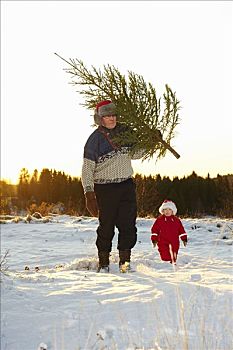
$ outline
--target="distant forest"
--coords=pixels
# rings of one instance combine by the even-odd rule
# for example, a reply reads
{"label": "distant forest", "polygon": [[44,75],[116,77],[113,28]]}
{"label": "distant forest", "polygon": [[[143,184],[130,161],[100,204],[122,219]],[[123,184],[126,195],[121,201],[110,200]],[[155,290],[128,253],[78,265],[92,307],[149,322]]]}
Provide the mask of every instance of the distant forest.
{"label": "distant forest", "polygon": [[[176,203],[178,210],[178,215],[182,217],[198,217],[206,215],[210,215],[231,218],[233,217],[233,174],[225,175],[219,175],[215,178],[210,178],[209,174],[206,178],[198,176],[194,171],[191,175],[182,178],[174,177],[172,180],[168,177],[161,177],[160,175],[150,176],[145,176],[137,174],[133,177],[136,184],[136,188],[138,207],[138,217],[154,217],[158,215],[158,209],[164,199],[168,199],[172,200]],[[85,207],[85,200],[82,186],[80,178],[67,175],[63,172],[54,170],[44,169],[39,173],[36,169],[31,176],[27,169],[23,168],[19,175],[19,181],[17,185],[12,185],[1,180],[1,215],[16,215],[22,212],[26,212],[32,214],[37,211],[44,215],[54,213],[76,215],[89,215]]]}

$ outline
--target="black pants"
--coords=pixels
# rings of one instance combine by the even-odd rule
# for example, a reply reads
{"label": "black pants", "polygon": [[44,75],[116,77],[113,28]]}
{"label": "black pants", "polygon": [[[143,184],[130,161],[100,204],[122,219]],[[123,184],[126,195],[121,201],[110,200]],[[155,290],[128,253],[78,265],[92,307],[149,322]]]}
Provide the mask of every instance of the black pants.
{"label": "black pants", "polygon": [[135,246],[137,239],[136,219],[137,213],[136,196],[135,185],[132,179],[129,179],[121,183],[99,184],[95,184],[95,191],[99,208],[99,225],[97,229],[97,236],[96,245],[99,251],[106,251],[111,252],[112,246],[112,242],[115,232],[115,228],[116,226],[119,232],[117,249],[122,250],[126,250],[131,249]]}

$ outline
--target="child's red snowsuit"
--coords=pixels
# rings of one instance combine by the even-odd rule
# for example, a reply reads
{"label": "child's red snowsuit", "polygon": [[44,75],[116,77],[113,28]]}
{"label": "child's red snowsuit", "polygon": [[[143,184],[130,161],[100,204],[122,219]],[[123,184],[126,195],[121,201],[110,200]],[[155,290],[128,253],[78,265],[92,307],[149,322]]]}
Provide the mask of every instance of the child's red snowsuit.
{"label": "child's red snowsuit", "polygon": [[187,235],[181,222],[179,218],[174,215],[170,216],[160,215],[155,221],[151,229],[152,234],[151,237],[152,242],[158,242],[158,249],[162,260],[165,261],[176,262],[178,252],[179,248],[179,237],[183,241],[187,241]]}

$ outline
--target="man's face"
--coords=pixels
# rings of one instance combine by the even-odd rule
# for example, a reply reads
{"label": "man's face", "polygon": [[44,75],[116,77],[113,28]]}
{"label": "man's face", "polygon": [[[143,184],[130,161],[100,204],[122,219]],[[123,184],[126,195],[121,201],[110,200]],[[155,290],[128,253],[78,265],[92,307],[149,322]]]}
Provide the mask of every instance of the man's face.
{"label": "man's face", "polygon": [[108,115],[110,116],[105,116],[101,117],[101,125],[109,129],[111,129],[115,128],[116,124],[116,116],[112,115]]}

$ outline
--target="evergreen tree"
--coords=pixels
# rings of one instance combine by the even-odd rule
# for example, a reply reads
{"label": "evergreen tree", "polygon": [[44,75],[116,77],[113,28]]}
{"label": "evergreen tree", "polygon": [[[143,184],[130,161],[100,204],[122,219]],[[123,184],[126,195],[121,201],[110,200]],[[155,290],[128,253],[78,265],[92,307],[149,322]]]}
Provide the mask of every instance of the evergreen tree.
{"label": "evergreen tree", "polygon": [[72,85],[78,86],[80,94],[84,96],[85,100],[83,104],[86,108],[93,110],[99,101],[105,99],[109,99],[113,101],[116,106],[117,113],[120,121],[131,127],[132,132],[130,131],[117,136],[116,142],[119,144],[131,143],[133,153],[139,149],[143,149],[146,151],[144,159],[153,157],[156,153],[157,158],[165,157],[166,149],[168,149],[179,159],[179,155],[171,148],[170,143],[174,135],[174,130],[180,120],[179,115],[180,103],[176,97],[176,93],[166,84],[163,96],[164,109],[161,108],[161,98],[157,98],[156,90],[151,83],[147,83],[142,76],[129,71],[127,77],[121,73],[115,66],[108,65],[104,65],[103,70],[98,69],[93,66],[90,71],[80,59],[71,59],[68,61],[57,54],[56,55],[69,64],[69,68],[65,69],[71,76]]}
{"label": "evergreen tree", "polygon": [[29,185],[30,175],[27,168],[22,168],[20,172],[19,179],[19,183],[17,189],[18,198],[20,202],[20,206],[23,207],[25,207],[27,202],[30,198],[30,192]]}
{"label": "evergreen tree", "polygon": [[38,202],[39,190],[39,174],[37,169],[35,169],[31,177],[29,185],[30,198],[36,202],[36,203]]}
{"label": "evergreen tree", "polygon": [[182,179],[181,181],[178,177],[174,177],[172,183],[172,190],[169,195],[174,201],[177,205],[178,211],[178,215],[184,215],[184,214],[186,210],[185,206],[185,202],[182,189]]}
{"label": "evergreen tree", "polygon": [[52,203],[52,171],[46,168],[45,168],[43,169],[42,170],[39,178],[40,190],[40,202]]}
{"label": "evergreen tree", "polygon": [[79,211],[80,215],[89,215],[89,214],[86,208],[84,192],[83,193],[83,188],[82,184],[81,179],[75,178],[73,180],[73,187],[74,189],[72,197],[75,203],[77,203],[77,210]]}
{"label": "evergreen tree", "polygon": [[222,216],[226,216],[231,217],[233,216],[233,177],[232,175],[224,176],[217,175],[216,184],[218,196],[218,200],[217,213]]}
{"label": "evergreen tree", "polygon": [[170,198],[169,197],[170,189],[172,185],[172,182],[169,177],[164,177],[162,178],[157,176],[156,182],[156,186],[159,194],[160,203],[161,203],[166,199],[172,199]]}
{"label": "evergreen tree", "polygon": [[144,177],[143,180],[144,185],[143,208],[143,216],[149,215],[150,216],[156,216],[158,213],[158,209],[160,204],[159,199],[159,195],[157,187],[155,178],[150,175],[148,177]]}
{"label": "evergreen tree", "polygon": [[69,198],[68,187],[68,181],[67,177],[64,172],[58,171],[58,172],[54,170],[52,174],[52,192],[51,201],[54,203],[60,202],[64,203],[67,202],[68,198]]}
{"label": "evergreen tree", "polygon": [[139,216],[143,216],[144,210],[143,203],[144,205],[144,192],[145,190],[143,178],[141,174],[136,174],[134,177],[134,181],[136,186],[136,190],[137,204],[137,208],[138,214]]}

